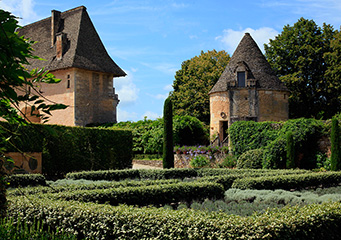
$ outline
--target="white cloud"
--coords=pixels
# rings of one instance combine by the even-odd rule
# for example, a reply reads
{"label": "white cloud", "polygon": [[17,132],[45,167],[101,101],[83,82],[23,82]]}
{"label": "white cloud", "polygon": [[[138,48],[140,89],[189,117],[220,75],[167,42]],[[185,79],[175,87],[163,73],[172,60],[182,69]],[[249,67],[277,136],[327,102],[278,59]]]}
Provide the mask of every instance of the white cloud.
{"label": "white cloud", "polygon": [[119,105],[126,106],[126,105],[133,104],[138,98],[139,89],[133,82],[133,75],[130,71],[124,70],[127,74],[127,75],[128,76],[115,79],[114,80],[114,84],[116,92],[117,93],[120,100],[120,101]]}
{"label": "white cloud", "polygon": [[160,117],[160,114],[155,113],[150,111],[146,111],[141,117],[143,120],[146,116],[148,120],[149,119],[154,120]]}
{"label": "white cloud", "polygon": [[155,96],[153,96],[157,99],[161,100],[165,100],[168,96],[170,94],[167,93],[165,94],[158,94]]}
{"label": "white cloud", "polygon": [[138,117],[138,114],[135,112],[128,112],[124,110],[122,110],[119,106],[117,109],[117,120],[118,122],[129,121],[137,121]]}
{"label": "white cloud", "polygon": [[173,87],[172,84],[168,84],[170,85],[166,85],[163,89],[167,91],[173,91]]}
{"label": "white cloud", "polygon": [[20,18],[19,20],[19,24],[21,25],[25,25],[34,21],[38,20],[38,17],[36,13],[33,9],[34,5],[35,4],[33,0],[4,0],[0,1],[0,8],[10,12],[14,15]]}
{"label": "white cloud", "polygon": [[274,39],[275,36],[279,34],[275,29],[267,27],[263,27],[255,30],[251,28],[247,28],[243,30],[237,31],[236,31],[232,29],[226,29],[223,31],[223,35],[221,36],[216,37],[216,40],[220,40],[225,46],[227,49],[228,53],[232,54],[246,32],[250,33],[252,37],[256,42],[262,51],[264,52],[264,48],[263,44],[269,42],[269,39]]}

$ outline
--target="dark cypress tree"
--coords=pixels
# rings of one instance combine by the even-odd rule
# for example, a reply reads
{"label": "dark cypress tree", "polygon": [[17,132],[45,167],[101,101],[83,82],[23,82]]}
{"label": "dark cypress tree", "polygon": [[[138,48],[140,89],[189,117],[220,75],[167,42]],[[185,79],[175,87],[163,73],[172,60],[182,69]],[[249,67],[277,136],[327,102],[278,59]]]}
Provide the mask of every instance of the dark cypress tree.
{"label": "dark cypress tree", "polygon": [[293,134],[290,130],[288,133],[287,131],[286,138],[287,142],[286,149],[286,154],[287,158],[286,163],[286,168],[291,169],[291,168],[295,168],[295,145],[293,137]]}
{"label": "dark cypress tree", "polygon": [[338,123],[338,119],[334,118],[332,119],[331,138],[331,170],[336,171],[341,169],[341,162],[340,143],[340,131]]}
{"label": "dark cypress tree", "polygon": [[173,120],[172,103],[171,99],[169,97],[165,100],[164,107],[164,111],[163,115],[164,123],[163,144],[163,168],[174,168],[174,163],[173,142]]}

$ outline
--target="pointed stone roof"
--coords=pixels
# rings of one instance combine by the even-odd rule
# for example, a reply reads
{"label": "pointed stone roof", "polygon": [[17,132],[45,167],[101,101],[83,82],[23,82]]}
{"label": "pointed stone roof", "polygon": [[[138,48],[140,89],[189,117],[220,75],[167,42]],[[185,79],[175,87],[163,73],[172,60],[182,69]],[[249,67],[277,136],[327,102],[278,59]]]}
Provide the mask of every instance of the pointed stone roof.
{"label": "pointed stone roof", "polygon": [[236,88],[237,74],[237,70],[239,66],[243,66],[243,67],[247,72],[247,80],[251,81],[256,85],[252,86],[259,89],[280,90],[288,90],[284,85],[279,79],[274,72],[264,56],[258,46],[249,33],[245,33],[243,38],[237,47],[234,53],[224,71],[219,79],[209,93],[222,92],[227,91],[232,88]]}
{"label": "pointed stone roof", "polygon": [[[73,67],[113,74],[116,77],[125,76],[126,74],[111,58],[108,54],[84,6],[82,6],[63,12],[52,10],[52,16],[34,23],[25,26],[18,30],[19,35],[37,42],[33,45],[34,55],[39,56],[47,61],[35,60],[30,60],[29,69],[45,67],[46,70],[54,70]],[[57,54],[58,50],[56,44],[56,36],[63,34],[63,44],[62,57],[58,59]]]}

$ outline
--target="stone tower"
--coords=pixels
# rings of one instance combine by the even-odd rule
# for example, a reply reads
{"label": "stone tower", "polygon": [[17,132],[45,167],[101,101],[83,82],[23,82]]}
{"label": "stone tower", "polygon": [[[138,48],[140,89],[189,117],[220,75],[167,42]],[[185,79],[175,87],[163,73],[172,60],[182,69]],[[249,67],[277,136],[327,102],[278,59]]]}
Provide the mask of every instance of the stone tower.
{"label": "stone tower", "polygon": [[288,106],[288,101],[289,93],[287,89],[277,77],[254,40],[249,33],[246,33],[236,49],[227,66],[219,79],[209,93],[210,97],[210,133],[211,139],[217,137],[220,143],[227,141],[227,130],[233,122],[242,120],[251,121],[278,121],[287,120],[289,111]]}
{"label": "stone tower", "polygon": [[[30,59],[30,64],[26,67],[30,70],[34,68],[49,70],[57,78],[62,80],[57,84],[41,84],[38,88],[40,93],[46,98],[54,102],[68,105],[68,109],[62,110],[54,111],[48,123],[72,126],[85,126],[92,123],[97,123],[116,122],[116,108],[119,101],[118,97],[113,86],[113,78],[125,76],[126,74],[113,60],[109,55],[106,50],[84,6],[82,6],[62,12],[55,10],[50,11],[52,16],[25,26],[18,30],[18,34],[36,42],[33,46],[34,51],[33,54],[45,59],[45,61]],[[27,106],[20,106],[23,112],[30,115],[31,109]],[[34,122],[40,122],[39,118],[30,118]]]}

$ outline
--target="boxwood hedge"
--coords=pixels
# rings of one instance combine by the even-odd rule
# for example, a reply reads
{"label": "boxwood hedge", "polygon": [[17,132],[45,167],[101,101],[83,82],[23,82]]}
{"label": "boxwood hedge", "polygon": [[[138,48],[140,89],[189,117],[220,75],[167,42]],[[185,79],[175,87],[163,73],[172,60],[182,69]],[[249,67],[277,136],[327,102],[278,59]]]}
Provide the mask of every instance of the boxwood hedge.
{"label": "boxwood hedge", "polygon": [[233,183],[231,187],[241,189],[270,189],[268,190],[281,189],[287,190],[294,189],[300,189],[308,187],[317,187],[321,185],[326,186],[334,185],[341,183],[341,172],[324,172],[320,173],[311,173],[295,175],[282,175],[274,176],[254,177],[242,178],[236,179]]}
{"label": "boxwood hedge", "polygon": [[269,210],[262,214],[255,214],[249,217],[243,217],[216,212],[195,211],[187,209],[173,211],[167,209],[148,207],[139,208],[124,205],[114,206],[91,203],[83,203],[75,201],[54,201],[38,196],[31,196],[30,199],[22,197],[9,198],[10,202],[8,215],[15,219],[19,218],[26,222],[32,222],[36,219],[41,219],[47,225],[78,236],[79,239],[189,239],[293,239],[297,240],[314,239],[339,239],[339,230],[341,226],[341,203],[337,202],[318,205],[309,205],[302,207],[286,207],[280,210]]}
{"label": "boxwood hedge", "polygon": [[193,200],[202,200],[206,198],[211,199],[222,199],[224,195],[224,190],[221,184],[214,183],[202,182],[200,183],[193,182],[189,183],[176,183],[172,184],[156,185],[133,187],[123,187],[117,188],[86,190],[78,190],[62,192],[46,195],[49,197],[55,199],[74,200],[86,202],[108,203],[112,205],[125,204],[142,206],[156,204],[166,204],[180,202],[190,202]]}
{"label": "boxwood hedge", "polygon": [[2,128],[11,130],[3,132],[6,139],[6,132],[14,133],[5,146],[6,151],[11,152],[23,151],[24,152],[43,152],[43,173],[49,176],[62,176],[68,172],[86,170],[113,169],[131,168],[132,164],[132,133],[128,130],[116,130],[93,128],[73,127],[53,125],[29,124],[22,126],[0,122]]}

